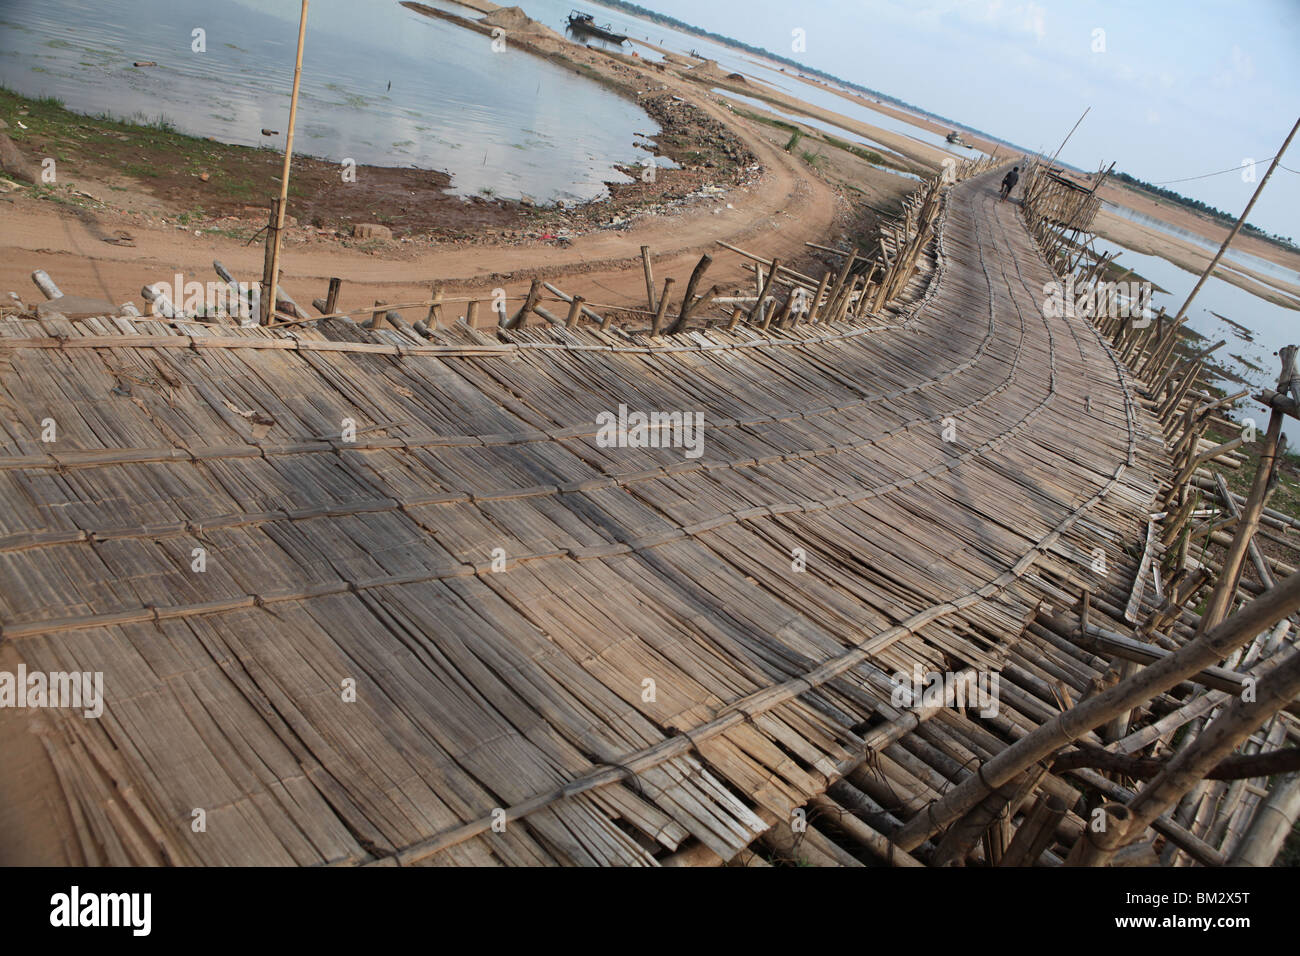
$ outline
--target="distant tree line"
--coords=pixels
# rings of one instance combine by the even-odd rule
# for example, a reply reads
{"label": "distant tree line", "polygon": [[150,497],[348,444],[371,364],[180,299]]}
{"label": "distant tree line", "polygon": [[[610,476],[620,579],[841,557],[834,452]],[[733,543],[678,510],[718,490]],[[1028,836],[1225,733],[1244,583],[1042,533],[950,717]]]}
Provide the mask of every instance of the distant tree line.
{"label": "distant tree line", "polygon": [[[1222,211],[1203,202],[1158,185],[1151,184],[1121,171],[1114,171],[1111,177],[1132,187],[1159,197],[1167,201],[1190,209],[1213,219],[1229,224],[1235,223],[1237,216]],[[1290,237],[1284,237],[1279,234],[1270,234],[1250,223],[1245,223],[1242,228],[1242,232],[1295,249],[1296,245]]]}

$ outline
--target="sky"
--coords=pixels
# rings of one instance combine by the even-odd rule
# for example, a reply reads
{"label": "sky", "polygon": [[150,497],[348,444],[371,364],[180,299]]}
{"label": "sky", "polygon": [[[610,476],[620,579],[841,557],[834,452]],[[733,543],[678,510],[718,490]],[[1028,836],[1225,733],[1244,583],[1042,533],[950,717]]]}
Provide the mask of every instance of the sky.
{"label": "sky", "polygon": [[[1054,152],[1086,107],[1091,109],[1060,155],[1065,162],[1087,171],[1116,160],[1118,169],[1198,199],[1234,215],[1241,213],[1268,164],[1253,166],[1253,182],[1241,163],[1272,158],[1300,115],[1300,0],[813,0],[638,0],[641,5],[689,23],[784,55],[1035,151]],[[1277,169],[1249,218],[1255,226],[1300,241],[1300,173]],[[1299,134],[1281,163],[1300,171]],[[800,29],[805,51],[794,51]],[[1227,174],[1175,182],[1224,170]]]}

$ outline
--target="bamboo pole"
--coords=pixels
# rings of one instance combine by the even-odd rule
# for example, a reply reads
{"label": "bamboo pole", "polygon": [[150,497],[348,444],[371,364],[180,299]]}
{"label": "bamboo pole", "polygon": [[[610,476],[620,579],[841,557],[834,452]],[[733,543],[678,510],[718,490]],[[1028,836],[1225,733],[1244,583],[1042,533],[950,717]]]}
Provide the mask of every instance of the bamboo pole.
{"label": "bamboo pole", "polygon": [[640,247],[647,297],[647,309],[651,312],[656,312],[655,286],[650,256],[650,248],[647,244]]}
{"label": "bamboo pole", "polygon": [[752,324],[763,314],[766,300],[770,287],[779,267],[779,260],[773,259],[773,265],[764,281],[755,304],[748,316],[748,322]]}
{"label": "bamboo pole", "polygon": [[[696,303],[693,300],[698,283],[712,263],[712,257],[705,253],[700,259],[688,280],[678,317],[675,321],[667,330],[668,334],[675,334],[684,331],[692,311]],[[776,270],[774,267],[771,274],[774,275]]]}
{"label": "bamboo pole", "polygon": [[571,328],[577,324],[581,311],[584,300],[580,295],[576,295],[570,303],[570,306],[564,322],[566,328]]}
{"label": "bamboo pole", "polygon": [[658,306],[653,318],[650,333],[653,337],[661,334],[664,317],[669,304],[671,289],[676,280],[671,276],[665,278],[663,289],[658,301]]}
{"label": "bamboo pole", "polygon": [[1242,213],[1212,259],[1203,272],[1175,317],[1175,322],[1182,320],[1191,304],[1219,262],[1242,227],[1271,176],[1300,128],[1300,118],[1298,118],[1280,149],[1271,162],[1269,167]]}
{"label": "bamboo pole", "polygon": [[309,0],[302,0],[295,66],[292,87],[290,112],[278,204],[276,208],[276,225],[269,239],[272,247],[268,272],[270,281],[263,284],[260,323],[267,326],[274,309],[275,290],[279,280],[280,244],[283,229],[293,146],[304,42]]}

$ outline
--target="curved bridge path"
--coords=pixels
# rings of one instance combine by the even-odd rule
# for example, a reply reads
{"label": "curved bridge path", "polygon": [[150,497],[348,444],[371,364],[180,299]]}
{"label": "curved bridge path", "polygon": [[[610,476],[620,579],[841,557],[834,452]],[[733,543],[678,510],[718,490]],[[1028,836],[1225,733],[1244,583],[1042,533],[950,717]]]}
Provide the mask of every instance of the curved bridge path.
{"label": "curved bridge path", "polygon": [[[1132,576],[1126,546],[1143,535],[1163,456],[1122,368],[1089,325],[1043,314],[1044,284],[1053,277],[991,174],[950,189],[930,288],[914,308],[875,327],[802,326],[769,341],[744,328],[655,339],[551,328],[509,333],[510,345],[458,329],[446,347],[395,346],[397,334],[337,325],[287,336],[255,330],[24,320],[1,324],[0,671],[102,673],[102,715],[64,709],[0,710],[0,740],[13,771],[0,778],[0,858],[11,862],[641,864],[698,844],[727,860],[888,741],[906,742],[919,788],[898,818],[1060,709],[1053,682],[1079,698],[1106,662],[1024,631],[1039,602],[1069,602],[1100,575]],[[922,724],[891,705],[891,675],[921,671],[1001,673],[998,714],[946,708]],[[603,442],[598,423],[622,405],[629,412],[702,412],[703,428],[670,448]]]}

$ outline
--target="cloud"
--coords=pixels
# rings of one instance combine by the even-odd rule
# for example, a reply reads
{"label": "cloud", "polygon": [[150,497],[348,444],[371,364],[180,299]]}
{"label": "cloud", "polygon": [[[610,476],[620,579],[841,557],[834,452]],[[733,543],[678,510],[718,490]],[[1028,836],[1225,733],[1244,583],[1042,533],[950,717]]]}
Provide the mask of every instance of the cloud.
{"label": "cloud", "polygon": [[1014,12],[1016,27],[1023,32],[1031,33],[1040,42],[1046,35],[1046,11],[1036,3],[1030,2],[1016,8]]}

